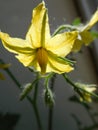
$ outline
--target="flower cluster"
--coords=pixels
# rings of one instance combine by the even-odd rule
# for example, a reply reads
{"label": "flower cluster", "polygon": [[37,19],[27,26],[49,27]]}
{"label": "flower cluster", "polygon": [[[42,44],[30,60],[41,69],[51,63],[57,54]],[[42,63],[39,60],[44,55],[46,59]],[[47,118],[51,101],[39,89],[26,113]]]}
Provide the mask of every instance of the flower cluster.
{"label": "flower cluster", "polygon": [[[89,22],[85,25],[81,24],[77,25],[63,25],[55,31],[53,35],[50,34],[50,30],[48,16],[47,7],[46,9],[45,4],[43,0],[38,6],[34,8],[31,23],[28,31],[26,35],[25,39],[17,38],[10,37],[9,34],[5,33],[1,31],[0,34],[0,38],[5,48],[9,51],[15,54],[15,56],[23,65],[32,69],[36,72],[39,72],[43,78],[46,73],[50,74],[50,75],[55,73],[60,74],[68,73],[74,69],[73,64],[73,62],[66,58],[65,57],[72,52],[76,52],[80,50],[83,44],[88,45],[94,40],[94,36],[92,34],[90,30],[98,21],[98,10],[95,12]],[[75,85],[72,83],[64,76],[65,79],[72,85],[76,87],[80,86],[79,85]],[[46,88],[46,95],[51,95],[50,93],[50,89]],[[29,84],[29,87],[27,84],[26,89],[31,90],[28,88],[32,88],[32,84]],[[83,98],[88,99],[90,94],[85,93],[87,94]],[[65,31],[61,32],[62,28],[62,26]],[[0,65],[0,69],[4,66]],[[84,91],[88,91],[88,89],[84,89]],[[47,82],[48,77],[45,77]],[[49,86],[47,84],[47,83],[46,81],[46,86]],[[24,91],[25,93],[28,91]],[[24,93],[21,95],[25,95]]]}
{"label": "flower cluster", "polygon": [[56,34],[58,35],[51,36],[50,31],[48,19],[47,7],[46,9],[44,1],[38,5],[33,11],[32,19],[30,27],[26,35],[26,37],[25,39],[15,38],[10,37],[7,33],[0,32],[0,38],[5,48],[9,51],[16,54],[16,58],[25,66],[29,67],[33,67],[35,70],[40,72],[43,74],[50,72],[54,72],[60,74],[65,72],[69,72],[74,69],[73,68],[67,61],[67,59],[64,59],[70,52],[75,51],[79,51],[82,45],[83,44],[88,45],[93,39],[93,37],[89,31],[93,25],[97,22],[98,22],[98,9],[92,17],[88,24],[87,24],[84,26],[74,26],[74,31],[67,32]]}

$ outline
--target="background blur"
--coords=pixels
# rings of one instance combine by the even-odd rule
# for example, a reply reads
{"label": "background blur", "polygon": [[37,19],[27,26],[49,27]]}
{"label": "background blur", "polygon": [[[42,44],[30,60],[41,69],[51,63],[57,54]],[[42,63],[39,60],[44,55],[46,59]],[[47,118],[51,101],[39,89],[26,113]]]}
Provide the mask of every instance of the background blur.
{"label": "background blur", "polygon": [[[5,72],[0,70],[6,77],[6,81],[0,81],[0,130],[37,130],[37,126],[34,113],[30,105],[27,100],[19,101],[19,97],[20,91],[11,79]],[[77,103],[69,101],[69,98],[75,94],[71,86],[70,87],[59,74],[56,79],[54,90],[55,94],[55,104],[53,112],[53,130],[78,130],[77,120],[79,120],[82,126],[89,126],[93,123],[89,115],[87,110],[81,105]],[[8,32],[11,36],[16,37],[24,38],[30,24],[31,20],[32,10],[35,6],[41,2],[41,0],[0,0],[0,29],[4,32]],[[86,0],[45,0],[49,15],[49,20],[51,29],[51,33],[60,25],[66,23],[71,23],[76,17],[80,17],[83,22],[88,21],[94,12],[97,8],[98,4],[97,0],[92,1]],[[79,81],[83,83],[87,83],[96,84],[98,79],[98,73],[97,69],[98,65],[98,49],[97,40],[93,44],[92,49],[88,48],[83,48],[82,51],[83,53],[74,54],[73,58],[75,57],[77,61],[76,68],[71,74],[71,78],[75,81]],[[14,55],[5,50],[0,41],[0,56],[6,63],[10,63],[12,64],[10,68],[11,72],[14,74],[21,84],[24,84],[32,81],[34,76],[31,72],[15,59]],[[43,92],[43,87],[40,82],[39,99],[38,106],[42,121],[45,130],[47,130],[48,108],[45,106],[42,94]],[[92,103],[89,105],[93,108],[91,112],[98,111],[98,107],[97,103]],[[98,130],[96,129],[90,129],[93,130]]]}

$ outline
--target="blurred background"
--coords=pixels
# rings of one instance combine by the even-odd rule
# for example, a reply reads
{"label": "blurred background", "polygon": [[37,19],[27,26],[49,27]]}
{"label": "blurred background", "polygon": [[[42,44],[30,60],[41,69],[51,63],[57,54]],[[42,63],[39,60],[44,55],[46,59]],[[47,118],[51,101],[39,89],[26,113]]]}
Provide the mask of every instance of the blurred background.
{"label": "blurred background", "polygon": [[[93,120],[98,121],[97,114],[92,121],[91,115],[93,112],[98,113],[98,104],[95,102],[89,104],[90,108],[82,105],[76,102],[70,101],[69,98],[75,94],[71,86],[66,83],[62,76],[58,75],[56,79],[54,88],[55,98],[55,105],[53,111],[53,130],[79,130],[79,127],[84,128],[80,130],[88,130],[85,128],[93,125]],[[37,125],[35,115],[33,110],[31,106],[27,100],[19,101],[20,91],[12,80],[5,71],[0,70],[5,76],[6,80],[0,80],[0,130],[37,130]],[[39,4],[42,0],[0,0],[0,29],[4,32],[8,32],[11,36],[16,37],[24,38],[29,26],[31,21],[32,9]],[[67,23],[71,24],[75,18],[79,17],[84,23],[89,20],[92,15],[96,10],[98,6],[98,0],[89,1],[91,0],[45,0],[49,15],[49,21],[52,34],[59,25]],[[92,47],[82,48],[82,53],[77,53],[72,57],[77,59],[76,69],[70,73],[71,79],[85,83],[98,84],[98,43],[97,45],[98,39],[93,43]],[[17,80],[23,85],[33,80],[34,76],[31,72],[15,59],[14,55],[5,50],[0,41],[0,58],[4,60],[5,63],[11,63],[10,71],[14,74]],[[47,125],[48,127],[48,107],[45,106],[43,98],[43,86],[40,82],[38,97],[38,107],[40,114],[42,123],[44,128],[43,130],[48,130]],[[89,130],[98,130],[98,126],[90,128]],[[97,25],[95,29],[98,29]],[[89,110],[91,114],[88,111]]]}

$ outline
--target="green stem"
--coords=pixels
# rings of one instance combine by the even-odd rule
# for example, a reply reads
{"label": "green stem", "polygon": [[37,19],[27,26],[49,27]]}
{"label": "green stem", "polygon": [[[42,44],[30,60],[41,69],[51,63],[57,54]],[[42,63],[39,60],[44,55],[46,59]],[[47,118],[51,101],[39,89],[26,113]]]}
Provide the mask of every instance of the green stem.
{"label": "green stem", "polygon": [[[35,87],[33,99],[33,102],[36,102],[37,100],[38,90],[39,80],[37,80],[36,84],[35,82]],[[39,79],[39,74],[37,72],[36,79]]]}
{"label": "green stem", "polygon": [[80,87],[74,83],[74,82],[70,80],[66,74],[62,74],[64,78],[68,83],[74,87],[74,89],[79,89],[95,97],[98,99],[98,95],[97,95],[94,93],[92,93],[88,91],[81,87]]}
{"label": "green stem", "polygon": [[[35,85],[35,87],[33,99],[33,104],[32,102],[33,108],[35,113],[38,126],[38,128],[39,130],[43,130],[41,121],[38,109],[37,104],[38,90],[39,82],[36,82]],[[36,79],[39,79],[39,74],[37,72]]]}
{"label": "green stem", "polygon": [[33,101],[28,95],[27,98],[31,104],[32,108],[33,108],[36,119],[37,124],[38,126],[38,130],[43,130],[42,127],[41,121],[40,118],[38,109],[37,105],[36,100],[33,99]]}
{"label": "green stem", "polygon": [[[52,123],[53,125],[53,106],[51,107],[49,107],[49,111],[48,120],[48,130],[52,130],[52,125],[53,127]],[[53,93],[55,80],[56,79],[56,75],[55,73],[51,79],[51,81],[50,88]]]}
{"label": "green stem", "polygon": [[72,30],[76,30],[77,28],[75,26],[69,25],[65,24],[67,25],[62,25],[58,27],[55,31],[52,36],[58,35],[57,34],[61,31],[62,31],[66,29]]}
{"label": "green stem", "polygon": [[49,111],[48,115],[49,113],[48,118],[48,130],[52,130],[53,118],[53,107],[49,107],[49,110],[48,113]]}
{"label": "green stem", "polygon": [[[36,118],[38,126],[38,128],[39,130],[43,130],[42,127],[39,114],[36,102],[37,98],[37,97],[38,83],[36,82],[34,96],[33,100],[28,96],[26,96],[27,100],[28,100],[33,108]],[[8,69],[4,69],[13,81],[20,90],[21,90],[21,84],[19,82],[9,69],[7,68]],[[0,62],[3,64],[5,64],[3,60],[0,59]]]}
{"label": "green stem", "polygon": [[[14,76],[11,71],[7,68],[4,69],[7,73],[17,86],[20,90],[20,88],[21,84],[19,82]],[[5,64],[5,62],[1,59],[0,58],[0,63]]]}
{"label": "green stem", "polygon": [[36,116],[36,120],[38,125],[38,130],[43,130],[42,125],[39,114],[38,108],[36,103],[34,101],[32,104],[34,112]]}
{"label": "green stem", "polygon": [[[64,79],[76,89],[80,89],[85,92],[94,96],[98,98],[98,96],[95,96],[97,95],[93,93],[93,94],[78,86],[70,80],[66,74],[63,74]],[[92,120],[93,123],[96,124],[96,121],[91,114],[87,108],[85,107],[89,115]]]}
{"label": "green stem", "polygon": [[[45,82],[45,86],[46,88],[44,89],[49,90],[50,89],[53,93],[55,79],[55,74],[53,73],[51,73],[46,77]],[[49,104],[48,115],[48,130],[52,130],[53,116],[53,104],[51,107]],[[48,88],[49,82],[50,78],[51,80],[50,88]],[[52,98],[52,100],[53,100],[53,99]]]}

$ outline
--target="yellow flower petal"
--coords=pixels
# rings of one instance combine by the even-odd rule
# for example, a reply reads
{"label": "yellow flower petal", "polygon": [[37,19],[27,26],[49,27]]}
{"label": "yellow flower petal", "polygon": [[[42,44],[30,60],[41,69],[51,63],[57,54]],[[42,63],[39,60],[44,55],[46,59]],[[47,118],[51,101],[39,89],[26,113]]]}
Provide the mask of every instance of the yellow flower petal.
{"label": "yellow flower petal", "polygon": [[17,38],[11,38],[8,34],[0,32],[0,37],[6,49],[9,50],[9,51],[17,54],[16,57],[24,66],[33,67],[34,67],[35,70],[40,72],[42,73],[51,72],[55,72],[60,74],[62,73],[69,72],[73,69],[62,57],[66,56],[71,50],[74,42],[75,41],[77,37],[77,33],[76,31],[59,34],[51,38],[50,35],[50,33],[48,21],[47,8],[46,10],[44,2],[42,2],[33,10],[33,14],[30,28],[29,29],[26,36],[26,40],[21,39]]}
{"label": "yellow flower petal", "polygon": [[[78,83],[77,81],[76,85],[80,88],[84,89],[86,91],[84,91],[80,89],[79,91],[80,97],[80,101],[82,101],[91,102],[92,100],[91,96],[94,95],[93,93],[95,92],[92,92],[96,90],[96,85],[94,84],[86,84]],[[95,95],[96,95],[97,94],[95,94]]]}
{"label": "yellow flower petal", "polygon": [[94,26],[94,23],[95,25],[98,21],[98,9],[93,15],[92,17],[88,23],[89,24],[87,24],[84,26],[80,26],[77,28],[79,35],[81,38],[82,39],[77,39],[74,44],[72,51],[79,51],[81,48],[82,44],[89,45],[94,39],[94,38],[91,33],[91,32],[88,31]]}
{"label": "yellow flower petal", "polygon": [[82,40],[82,42],[86,45],[90,44],[94,39],[92,35],[89,31],[84,31],[80,33]]}
{"label": "yellow flower petal", "polygon": [[63,57],[67,55],[69,52],[70,54],[70,50],[71,52],[75,39],[76,41],[77,36],[77,32],[75,31],[71,32],[68,32],[60,34],[58,34],[49,40],[49,41],[46,45],[47,50],[51,50],[51,51],[59,56],[63,56]]}
{"label": "yellow flower petal", "polygon": [[46,42],[50,39],[50,32],[48,20],[47,9],[45,7],[45,3],[44,2],[40,3],[33,11],[33,14],[31,24],[29,29],[26,35],[26,40],[28,40],[32,42],[33,46],[38,48],[39,47],[40,47]]}
{"label": "yellow flower petal", "polygon": [[75,41],[73,46],[72,51],[76,52],[80,50],[82,46],[82,41],[78,39],[75,40],[77,41]]}
{"label": "yellow flower petal", "polygon": [[88,31],[84,31],[79,34],[81,38],[80,39],[76,39],[76,41],[75,41],[73,46],[72,51],[76,52],[80,50],[83,44],[88,45],[89,45],[94,39],[90,32]]}
{"label": "yellow flower petal", "polygon": [[1,39],[4,46],[8,51],[18,54],[16,53],[24,53],[25,54],[33,51],[33,47],[30,45],[32,44],[30,44],[25,40],[17,38],[12,38],[6,33],[0,32],[0,39]]}
{"label": "yellow flower petal", "polygon": [[16,55],[16,58],[25,66],[33,66],[35,63],[35,59],[36,55],[32,53],[32,55],[30,54],[22,54]]}
{"label": "yellow flower petal", "polygon": [[59,74],[67,72],[65,73],[67,73],[73,70],[73,69],[68,63],[61,59],[57,56],[54,54],[50,52],[48,52],[48,60],[46,72],[54,72]]}
{"label": "yellow flower petal", "polygon": [[92,17],[86,26],[84,26],[83,30],[87,30],[91,29],[94,25],[95,24],[98,22],[98,9],[93,15]]}

